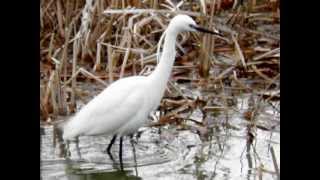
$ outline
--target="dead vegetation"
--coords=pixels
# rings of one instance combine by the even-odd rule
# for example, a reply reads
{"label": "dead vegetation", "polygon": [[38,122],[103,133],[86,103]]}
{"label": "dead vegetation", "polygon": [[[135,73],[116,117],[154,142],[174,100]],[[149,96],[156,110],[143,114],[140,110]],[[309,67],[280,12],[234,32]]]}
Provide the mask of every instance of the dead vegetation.
{"label": "dead vegetation", "polygon": [[[279,97],[280,61],[279,0],[249,0],[244,2],[235,0],[215,0],[187,1],[153,0],[148,1],[128,0],[122,1],[114,0],[106,1],[100,0],[64,1],[42,0],[40,6],[41,21],[40,42],[40,88],[41,92],[40,103],[41,121],[46,122],[57,119],[58,116],[72,115],[76,110],[78,99],[95,94],[94,92],[85,93],[81,84],[88,83],[103,88],[113,81],[123,77],[134,75],[148,75],[156,65],[156,48],[160,37],[172,17],[176,14],[181,13],[190,15],[200,24],[208,28],[214,27],[223,33],[224,37],[219,38],[206,35],[187,33],[181,35],[177,44],[178,53],[166,96],[161,105],[162,116],[155,126],[170,123],[180,123],[189,119],[184,113],[191,114],[195,109],[200,108],[205,118],[207,113],[222,112],[233,108],[234,96],[239,93],[250,93],[257,96],[259,101],[271,101]],[[180,85],[185,83],[189,84],[191,89],[197,89],[208,93],[208,95],[199,94],[196,98],[193,93],[189,93]],[[243,115],[250,123],[254,118],[254,114],[259,110],[258,103]],[[199,124],[204,127],[206,119]]]}

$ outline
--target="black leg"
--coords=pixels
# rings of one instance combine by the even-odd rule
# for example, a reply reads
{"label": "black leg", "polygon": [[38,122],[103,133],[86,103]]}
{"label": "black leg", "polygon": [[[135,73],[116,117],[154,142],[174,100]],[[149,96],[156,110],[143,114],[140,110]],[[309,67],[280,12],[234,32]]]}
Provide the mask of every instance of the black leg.
{"label": "black leg", "polygon": [[117,135],[114,135],[109,144],[106,150],[106,151],[108,154],[111,160],[114,162],[114,159],[110,151],[112,146],[114,143],[116,139]]}
{"label": "black leg", "polygon": [[82,159],[80,150],[79,145],[79,137],[77,137],[75,143],[76,143],[76,147],[77,153],[81,161],[81,159]]}
{"label": "black leg", "polygon": [[114,135],[109,144],[106,150],[107,153],[108,151],[108,154],[112,154],[110,152],[111,148],[115,141],[117,137],[117,135]]}
{"label": "black leg", "polygon": [[71,154],[69,146],[70,146],[70,144],[69,140],[66,140],[65,143],[66,143],[65,146],[65,158],[68,158],[66,159],[70,158]]}
{"label": "black leg", "polygon": [[134,143],[135,143],[133,139],[133,135],[134,134],[130,135],[130,141],[132,146],[133,154],[135,165],[136,176],[138,176],[137,163],[136,157],[136,153]]}
{"label": "black leg", "polygon": [[139,135],[139,131],[136,136],[136,140],[134,140],[134,134],[131,134],[129,135],[131,143],[133,143],[137,144],[139,136],[140,134],[141,136],[142,131]]}
{"label": "black leg", "polygon": [[122,154],[122,147],[123,137],[120,137],[120,142],[119,147],[120,145],[119,152],[120,166],[122,171],[123,171],[123,167]]}

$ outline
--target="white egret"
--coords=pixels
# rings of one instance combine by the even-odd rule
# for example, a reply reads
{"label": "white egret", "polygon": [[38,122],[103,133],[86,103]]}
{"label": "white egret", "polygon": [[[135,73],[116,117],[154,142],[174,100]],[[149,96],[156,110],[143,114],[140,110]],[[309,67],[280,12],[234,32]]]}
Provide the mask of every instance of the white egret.
{"label": "white egret", "polygon": [[150,113],[157,109],[164,94],[165,90],[174,62],[176,53],[175,46],[177,36],[180,32],[184,32],[188,31],[195,32],[197,31],[219,35],[216,30],[212,31],[204,29],[198,26],[192,18],[186,15],[176,15],[170,22],[161,39],[160,44],[164,36],[163,51],[159,63],[153,72],[148,76],[134,76],[123,78],[114,82],[93,99],[86,105],[68,121],[62,125],[63,135],[63,139],[69,141],[75,140],[80,136],[112,135],[113,137],[106,150],[112,159],[110,150],[117,137],[120,137],[119,152],[119,156],[121,168],[123,170],[122,159],[122,146],[123,136],[127,135],[131,135],[147,122],[148,117]]}

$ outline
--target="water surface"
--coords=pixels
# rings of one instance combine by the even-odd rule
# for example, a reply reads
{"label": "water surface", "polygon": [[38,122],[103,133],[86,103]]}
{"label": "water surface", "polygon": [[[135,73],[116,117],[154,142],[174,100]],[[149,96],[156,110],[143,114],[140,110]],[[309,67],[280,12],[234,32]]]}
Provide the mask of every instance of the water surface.
{"label": "water surface", "polygon": [[[111,137],[81,137],[79,145],[80,152],[82,159],[78,156],[76,145],[70,143],[70,149],[71,155],[69,160],[62,156],[62,145],[58,142],[54,142],[54,130],[52,125],[42,125],[43,131],[41,137],[41,178],[44,180],[54,180],[59,179],[66,180],[133,179],[166,179],[170,180],[207,179],[230,180],[228,179],[246,180],[262,178],[264,180],[273,179],[277,179],[274,163],[271,154],[271,146],[275,150],[276,162],[280,168],[280,114],[273,108],[280,103],[276,101],[273,107],[268,103],[262,103],[263,107],[257,118],[257,124],[261,128],[253,128],[248,121],[244,119],[243,114],[248,108],[249,99],[249,95],[241,95],[237,100],[234,110],[230,110],[227,114],[223,113],[207,116],[208,128],[204,128],[191,121],[184,122],[184,126],[171,124],[160,127],[144,127],[138,130],[142,133],[139,138],[135,137],[134,151],[129,137],[125,137],[123,158],[125,171],[121,172],[117,163],[113,163],[104,151],[108,145]],[[118,162],[118,140],[111,149],[116,162]],[[201,121],[201,111],[194,110],[192,118]],[[250,146],[250,132],[255,138]]]}

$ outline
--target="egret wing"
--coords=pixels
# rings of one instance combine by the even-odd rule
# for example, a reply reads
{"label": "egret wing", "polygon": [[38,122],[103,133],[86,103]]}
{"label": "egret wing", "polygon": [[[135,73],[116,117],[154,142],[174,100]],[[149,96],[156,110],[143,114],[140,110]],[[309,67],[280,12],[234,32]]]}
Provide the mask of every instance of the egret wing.
{"label": "egret wing", "polygon": [[141,91],[141,87],[143,89],[144,77],[130,77],[132,78],[127,78],[117,81],[111,85],[92,100],[85,106],[81,109],[79,113],[74,116],[67,125],[65,129],[65,136],[72,138],[76,136],[83,135],[92,135],[107,134],[111,134],[115,132],[122,126],[127,122],[139,111],[143,104],[144,98],[143,91]]}

